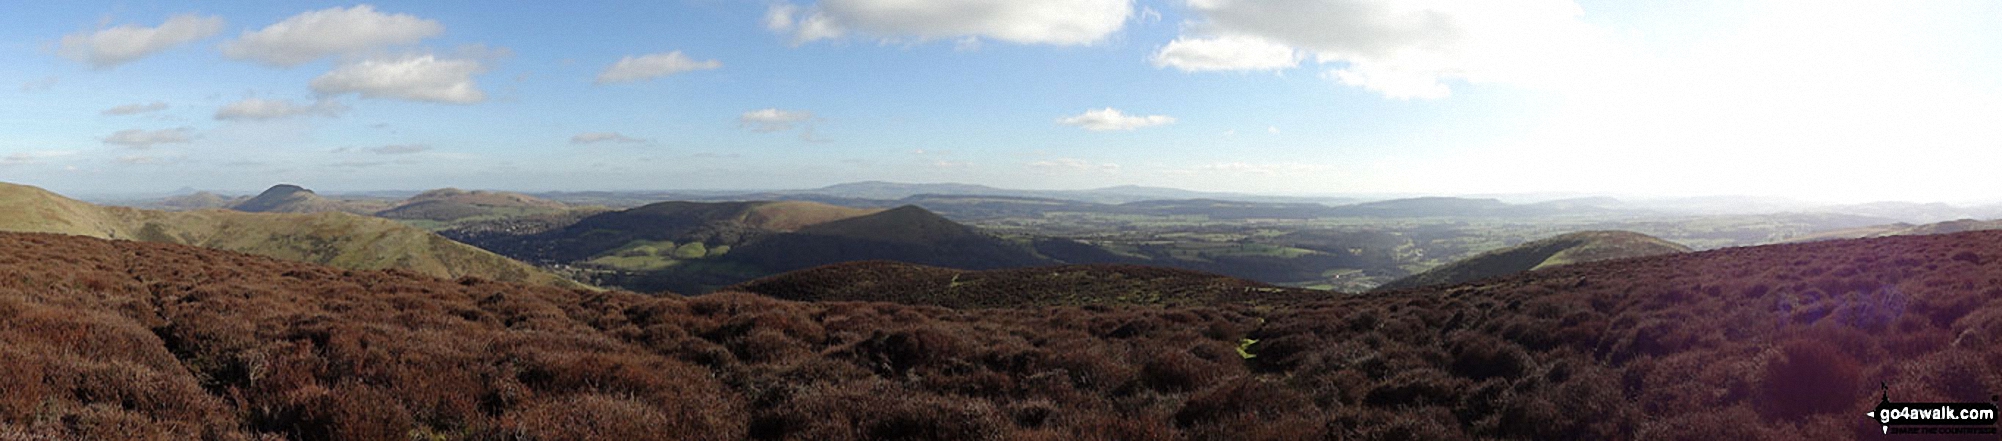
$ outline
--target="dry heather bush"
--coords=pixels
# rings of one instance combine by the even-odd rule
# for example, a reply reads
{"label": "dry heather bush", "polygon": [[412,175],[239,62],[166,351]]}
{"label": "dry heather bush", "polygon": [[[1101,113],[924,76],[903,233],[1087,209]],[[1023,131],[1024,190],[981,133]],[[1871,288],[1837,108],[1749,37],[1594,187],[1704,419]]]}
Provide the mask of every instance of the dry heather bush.
{"label": "dry heather bush", "polygon": [[1830,412],[1848,408],[1854,405],[1861,389],[1861,368],[1853,357],[1822,341],[1796,339],[1783,342],[1766,362],[1760,376],[1759,390],[1763,413],[1787,419],[1798,419],[1812,414]]}
{"label": "dry heather bush", "polygon": [[542,400],[525,406],[502,418],[503,430],[510,435],[526,439],[549,440],[688,440],[702,439],[719,440],[735,439],[727,432],[714,431],[711,427],[689,426],[674,420],[655,407],[633,399],[595,393],[582,393]]}

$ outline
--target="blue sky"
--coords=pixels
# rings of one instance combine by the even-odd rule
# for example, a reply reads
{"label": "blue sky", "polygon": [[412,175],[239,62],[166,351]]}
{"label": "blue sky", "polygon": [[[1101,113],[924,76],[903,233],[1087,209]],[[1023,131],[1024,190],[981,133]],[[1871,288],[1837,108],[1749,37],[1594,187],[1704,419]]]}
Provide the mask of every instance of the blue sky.
{"label": "blue sky", "polygon": [[75,194],[169,191],[182,186],[247,192],[284,181],[330,192],[455,187],[524,190],[798,188],[861,180],[975,183],[1018,188],[1085,188],[1130,184],[1289,194],[1570,192],[1641,196],[1745,194],[1837,201],[1985,201],[2002,180],[2002,98],[2002,7],[1986,2],[1268,0],[940,0],[917,5],[886,0],[752,1],[686,0],[624,3],[13,2],[0,13],[0,179]]}

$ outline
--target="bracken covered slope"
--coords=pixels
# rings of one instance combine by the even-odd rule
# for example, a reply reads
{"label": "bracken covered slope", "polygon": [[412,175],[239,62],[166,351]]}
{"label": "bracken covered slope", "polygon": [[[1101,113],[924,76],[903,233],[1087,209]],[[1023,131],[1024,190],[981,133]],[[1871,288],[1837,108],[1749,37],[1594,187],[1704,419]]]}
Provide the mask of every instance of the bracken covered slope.
{"label": "bracken covered slope", "polygon": [[1575,263],[1690,252],[1689,247],[1642,234],[1625,231],[1586,231],[1564,234],[1484,253],[1390,282],[1377,288],[1377,292],[1423,286],[1446,285],[1471,282],[1487,278]]}
{"label": "bracken covered slope", "polygon": [[900,303],[956,307],[1010,307],[1101,304],[1206,305],[1239,302],[1251,303],[1324,298],[1338,293],[1288,288],[1199,271],[1132,265],[1066,265],[990,270],[963,270],[890,261],[864,261],[826,265],[762,278],[724,289],[755,293],[783,299],[807,301],[846,300],[890,301]]}
{"label": "bracken covered slope", "polygon": [[1565,439],[1875,439],[1881,428],[1862,414],[1876,403],[1880,381],[1896,401],[1989,401],[2002,380],[2002,232],[1971,232],[1731,249],[1570,265],[1439,290],[1415,290],[1269,305],[1043,307],[964,309],[857,302],[793,302],[734,292],[687,298],[428,278],[405,272],[351,271],[184,246],[34,234],[0,234],[0,373],[0,438],[237,439],[950,439],[954,440]]}

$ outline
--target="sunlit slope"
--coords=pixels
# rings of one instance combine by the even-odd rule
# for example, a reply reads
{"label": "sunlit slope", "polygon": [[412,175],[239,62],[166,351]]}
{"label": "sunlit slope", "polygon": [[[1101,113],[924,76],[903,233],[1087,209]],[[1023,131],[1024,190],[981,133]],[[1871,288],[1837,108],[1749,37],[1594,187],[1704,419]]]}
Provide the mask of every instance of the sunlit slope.
{"label": "sunlit slope", "polygon": [[1688,247],[1647,235],[1624,231],[1586,231],[1566,234],[1492,251],[1393,281],[1377,288],[1376,292],[1424,286],[1456,284],[1527,271],[1575,263],[1690,252]]}
{"label": "sunlit slope", "polygon": [[573,286],[574,282],[502,256],[388,220],[336,212],[304,214],[252,213],[223,210],[171,212],[100,206],[70,199],[35,187],[0,183],[0,224],[0,231],[55,233],[114,239],[185,244],[354,269],[401,269],[442,278],[469,276],[511,282]]}

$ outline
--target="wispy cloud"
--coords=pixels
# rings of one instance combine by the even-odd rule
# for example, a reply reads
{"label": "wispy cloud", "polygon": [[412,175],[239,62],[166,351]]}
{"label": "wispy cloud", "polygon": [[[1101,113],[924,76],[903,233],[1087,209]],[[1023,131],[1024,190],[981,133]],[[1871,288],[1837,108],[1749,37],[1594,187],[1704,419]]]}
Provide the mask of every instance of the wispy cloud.
{"label": "wispy cloud", "polygon": [[630,137],[614,132],[588,132],[578,134],[571,137],[570,142],[573,144],[588,144],[608,142],[615,143],[646,143],[650,140]]}
{"label": "wispy cloud", "polygon": [[192,130],[184,127],[180,128],[155,130],[131,129],[123,130],[116,132],[102,140],[106,144],[120,145],[136,149],[146,149],[158,144],[188,143],[193,139]]}
{"label": "wispy cloud", "polygon": [[291,67],[330,56],[362,54],[380,48],[412,44],[442,34],[445,26],[434,20],[424,19],[408,14],[386,14],[376,11],[372,5],[363,4],[349,8],[332,8],[301,13],[256,31],[246,31],[236,39],[224,44],[221,49],[225,56],[284,67]]}
{"label": "wispy cloud", "polygon": [[309,85],[313,91],[323,96],[332,96],[353,93],[365,98],[382,98],[460,104],[470,104],[484,101],[486,97],[474,81],[473,76],[485,72],[486,68],[480,60],[440,58],[434,55],[409,55],[401,57],[377,58],[345,64],[312,80]]}
{"label": "wispy cloud", "polygon": [[29,152],[20,152],[12,153],[0,158],[0,166],[10,166],[36,164],[40,163],[47,159],[52,158],[72,155],[76,152],[68,151],[31,151]]}
{"label": "wispy cloud", "polygon": [[1111,173],[1119,172],[1121,166],[1115,163],[1102,163],[1076,158],[1059,158],[1057,159],[1035,161],[1025,164],[1030,168],[1046,172],[1068,172],[1091,171]]}
{"label": "wispy cloud", "polygon": [[1163,115],[1129,116],[1116,109],[1108,108],[1090,110],[1075,116],[1059,119],[1058,124],[1077,127],[1092,131],[1112,131],[1116,130],[1129,131],[1140,128],[1171,124],[1177,121],[1174,117]]}
{"label": "wispy cloud", "polygon": [[1132,0],[933,0],[918,2],[899,0],[839,0],[804,6],[787,3],[774,4],[767,11],[764,24],[769,30],[788,35],[795,45],[823,39],[835,39],[854,33],[887,40],[914,40],[959,39],[962,46],[969,39],[984,38],[1024,44],[1081,45],[1099,42],[1120,29],[1134,13]]}
{"label": "wispy cloud", "polygon": [[18,88],[22,92],[37,92],[49,90],[59,83],[59,77],[55,76],[47,76],[42,78],[25,82]]}
{"label": "wispy cloud", "polygon": [[739,126],[757,132],[772,132],[790,130],[796,126],[814,119],[814,115],[811,111],[795,110],[781,110],[774,107],[746,112],[739,117]]}
{"label": "wispy cloud", "polygon": [[597,76],[595,84],[603,84],[629,82],[643,80],[692,71],[716,69],[722,67],[722,63],[717,60],[696,61],[679,51],[624,57]]}
{"label": "wispy cloud", "polygon": [[402,144],[398,145],[387,145],[365,149],[371,152],[384,155],[397,155],[418,153],[430,150],[431,146],[419,144]]}
{"label": "wispy cloud", "polygon": [[275,99],[247,98],[226,105],[216,111],[214,116],[215,120],[266,120],[302,116],[337,117],[349,110],[346,106],[329,99],[318,100],[311,104],[300,104],[287,100]]}
{"label": "wispy cloud", "polygon": [[102,111],[101,114],[106,115],[130,115],[160,111],[169,108],[168,104],[158,101],[149,103],[140,103],[126,104],[112,107]]}
{"label": "wispy cloud", "polygon": [[97,69],[108,69],[180,45],[212,36],[220,32],[224,25],[224,19],[214,16],[204,17],[193,14],[184,14],[171,17],[157,27],[145,27],[126,25],[90,32],[66,35],[61,39],[58,53],[65,57],[88,64]]}

